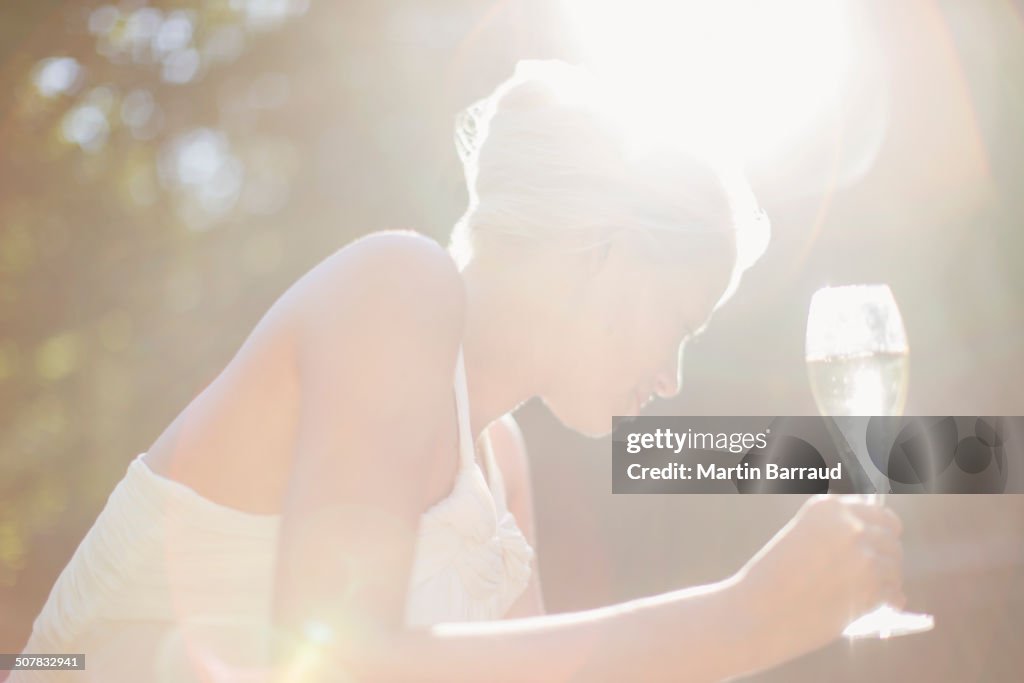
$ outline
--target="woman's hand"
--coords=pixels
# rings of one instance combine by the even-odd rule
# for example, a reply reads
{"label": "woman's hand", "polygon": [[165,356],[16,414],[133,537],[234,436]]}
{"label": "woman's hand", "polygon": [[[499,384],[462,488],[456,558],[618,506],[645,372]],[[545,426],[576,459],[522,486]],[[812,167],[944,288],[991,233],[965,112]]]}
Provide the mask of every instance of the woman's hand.
{"label": "woman's hand", "polygon": [[901,609],[905,603],[902,584],[901,522],[891,509],[873,504],[858,496],[816,496],[807,501],[789,523],[778,532],[743,568],[737,576],[741,592],[749,606],[772,634],[776,647],[798,654],[815,649],[838,637],[848,623],[884,602]]}

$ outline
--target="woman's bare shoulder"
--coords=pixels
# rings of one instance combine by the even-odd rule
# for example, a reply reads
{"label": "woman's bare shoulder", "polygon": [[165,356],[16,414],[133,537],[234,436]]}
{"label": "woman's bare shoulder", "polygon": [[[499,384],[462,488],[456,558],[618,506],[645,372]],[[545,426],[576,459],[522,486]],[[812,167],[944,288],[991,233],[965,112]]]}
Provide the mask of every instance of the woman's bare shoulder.
{"label": "woman's bare shoulder", "polygon": [[375,359],[391,361],[415,342],[417,359],[428,363],[433,357],[443,363],[454,360],[456,349],[461,340],[465,310],[465,293],[461,276],[449,253],[430,237],[410,231],[383,231],[361,237],[326,258],[297,281],[275,305],[296,339],[299,355],[313,355],[316,366],[323,367],[325,354],[338,359],[358,359],[361,364],[373,365]]}
{"label": "woman's bare shoulder", "polygon": [[[281,472],[289,459],[277,456],[287,451],[302,410],[358,417],[370,409],[378,419],[401,418],[403,424],[413,425],[420,414],[430,419],[434,405],[445,405],[435,398],[450,390],[454,364],[462,333],[464,296],[460,274],[445,250],[429,237],[412,233],[388,232],[368,235],[333,253],[295,282],[269,310],[222,373],[183,412],[150,447],[146,462],[154,468],[165,467],[173,454],[177,459],[180,479],[213,497],[244,509],[263,509],[279,498],[275,487],[286,478]],[[254,454],[262,464],[259,469],[271,483],[249,487],[260,492],[258,499],[232,499],[214,483],[226,466],[224,452],[247,454],[242,469]],[[180,454],[185,451],[196,454],[186,469]],[[180,427],[189,423],[186,440]]]}
{"label": "woman's bare shoulder", "polygon": [[295,283],[281,300],[288,308],[299,313],[313,309],[320,313],[330,310],[343,311],[350,306],[369,308],[375,305],[419,304],[428,303],[432,311],[458,310],[463,302],[462,281],[455,264],[445,249],[430,237],[411,231],[382,231],[363,236],[335,252],[315,266]]}
{"label": "woman's bare shoulder", "polygon": [[[447,252],[431,239],[417,234],[388,232],[363,237],[320,263],[291,289],[288,304],[294,321],[299,414],[297,435],[307,472],[319,473],[308,485],[318,490],[331,489],[330,496],[345,497],[345,482],[360,481],[360,495],[393,496],[416,509],[424,495],[422,482],[435,465],[432,446],[449,410],[457,351],[463,333],[465,297],[461,276]],[[414,473],[398,482],[390,474],[398,470]],[[340,452],[353,457],[338,458]]]}

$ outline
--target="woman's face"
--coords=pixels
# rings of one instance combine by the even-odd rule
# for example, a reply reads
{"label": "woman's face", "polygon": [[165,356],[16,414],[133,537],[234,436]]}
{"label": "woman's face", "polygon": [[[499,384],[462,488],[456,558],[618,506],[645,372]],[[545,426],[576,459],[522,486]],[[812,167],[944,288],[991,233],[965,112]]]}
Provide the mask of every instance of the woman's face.
{"label": "woman's face", "polygon": [[679,393],[682,385],[683,352],[687,339],[708,320],[713,307],[726,288],[732,265],[724,255],[709,259],[697,266],[673,263],[668,253],[655,263],[626,238],[618,238],[601,254],[593,255],[577,281],[554,349],[559,359],[558,369],[542,398],[547,406],[567,426],[590,437],[610,433],[613,415],[634,415],[654,397],[670,398]]}

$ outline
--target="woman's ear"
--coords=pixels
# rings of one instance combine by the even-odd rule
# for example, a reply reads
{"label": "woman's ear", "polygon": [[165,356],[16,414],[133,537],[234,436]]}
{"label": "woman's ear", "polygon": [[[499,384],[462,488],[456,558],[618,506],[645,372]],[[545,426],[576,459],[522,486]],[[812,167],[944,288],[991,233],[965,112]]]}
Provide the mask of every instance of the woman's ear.
{"label": "woman's ear", "polygon": [[567,286],[564,308],[568,310],[576,309],[593,291],[596,279],[602,274],[609,264],[609,259],[611,251],[611,241],[603,240],[595,244],[586,246],[562,255],[562,264],[559,270]]}
{"label": "woman's ear", "polygon": [[596,246],[588,253],[587,270],[588,274],[592,277],[610,268],[617,270],[621,268],[632,268],[634,263],[641,259],[645,253],[643,244],[637,240],[642,240],[642,236],[635,232],[625,229],[616,229],[609,234]]}

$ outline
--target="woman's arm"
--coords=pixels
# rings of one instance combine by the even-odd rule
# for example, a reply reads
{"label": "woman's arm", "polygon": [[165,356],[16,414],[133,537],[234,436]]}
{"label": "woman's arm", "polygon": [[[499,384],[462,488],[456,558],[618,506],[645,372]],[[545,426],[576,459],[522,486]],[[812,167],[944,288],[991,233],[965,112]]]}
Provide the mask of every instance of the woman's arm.
{"label": "woman's arm", "polygon": [[406,631],[380,643],[380,649],[340,658],[339,670],[353,673],[358,681],[418,682],[483,681],[501,683],[585,681],[589,682],[654,681],[713,681],[770,666],[797,653],[767,652],[762,645],[770,621],[747,607],[740,582],[734,579],[721,583],[682,590],[606,607],[568,613],[488,622],[440,624],[424,631]]}
{"label": "woman's arm", "polygon": [[901,586],[900,522],[891,511],[852,497],[818,496],[807,501],[794,518],[732,578],[714,584],[675,591],[611,606],[564,614],[491,622],[438,625],[426,631],[402,631],[376,642],[374,649],[338,652],[339,669],[361,681],[532,681],[719,681],[769,668],[813,650],[835,639],[849,621],[885,601],[901,609],[905,602]]}
{"label": "woman's arm", "polygon": [[420,485],[433,465],[428,458],[440,424],[451,416],[452,381],[463,316],[462,282],[443,249],[423,238],[387,234],[362,240],[312,272],[291,294],[300,332],[301,413],[295,466],[283,512],[275,617],[287,641],[280,651],[281,669],[309,664],[311,651],[322,652],[321,667],[300,680],[437,681],[716,680],[771,666],[836,638],[848,616],[885,598],[899,602],[897,548],[892,513],[862,504],[822,500],[808,506],[738,575],[715,585],[677,591],[596,610],[485,623],[448,624],[426,629],[404,628],[403,612],[419,518],[426,502]]}
{"label": "woman's arm", "polygon": [[283,505],[274,609],[276,621],[286,633],[299,635],[328,628],[335,634],[345,633],[349,641],[401,626],[419,517],[426,505],[423,483],[437,464],[429,459],[444,420],[452,414],[454,366],[462,330],[463,293],[458,271],[441,247],[427,238],[399,232],[366,236],[338,252],[308,273],[278,302],[288,310],[296,339],[300,405],[293,466]]}

